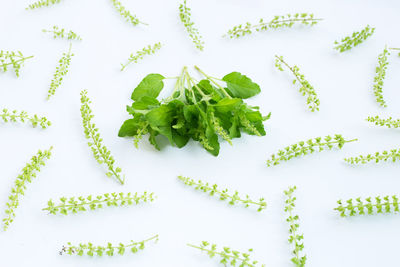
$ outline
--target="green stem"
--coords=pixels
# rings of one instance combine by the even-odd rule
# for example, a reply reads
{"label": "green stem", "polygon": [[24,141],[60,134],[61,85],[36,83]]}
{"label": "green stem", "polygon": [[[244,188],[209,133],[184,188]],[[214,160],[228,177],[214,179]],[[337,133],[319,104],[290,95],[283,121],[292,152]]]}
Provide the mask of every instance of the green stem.
{"label": "green stem", "polygon": [[27,59],[33,58],[35,56],[27,56],[29,57],[24,57],[14,61],[14,63],[12,62],[8,63],[1,64],[0,67],[1,67],[14,64],[15,63],[17,62],[24,61]]}
{"label": "green stem", "polygon": [[209,76],[202,71],[199,67],[195,65],[196,66],[194,66],[196,70],[197,70],[213,83],[221,90],[226,97],[230,99],[232,98],[221,85],[216,82],[215,81],[213,77]]}

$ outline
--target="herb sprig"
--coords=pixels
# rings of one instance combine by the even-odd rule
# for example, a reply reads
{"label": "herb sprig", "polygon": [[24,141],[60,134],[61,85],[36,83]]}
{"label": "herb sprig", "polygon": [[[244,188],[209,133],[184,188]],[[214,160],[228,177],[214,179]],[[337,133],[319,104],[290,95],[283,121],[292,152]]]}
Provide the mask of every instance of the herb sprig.
{"label": "herb sprig", "polygon": [[0,71],[6,72],[9,68],[10,67],[12,67],[14,71],[16,76],[19,77],[21,67],[23,66],[24,62],[28,59],[33,58],[33,56],[31,56],[25,57],[21,51],[8,51],[0,50]]}
{"label": "herb sprig", "polygon": [[219,154],[220,146],[219,137],[231,143],[231,139],[241,137],[241,130],[252,135],[262,136],[266,135],[263,123],[270,115],[263,117],[258,108],[247,105],[243,100],[259,93],[261,88],[246,76],[238,72],[232,72],[219,79],[209,76],[196,67],[203,75],[205,79],[198,81],[189,74],[185,66],[181,74],[178,78],[174,90],[170,96],[160,102],[157,98],[164,86],[165,77],[159,74],[148,74],[134,90],[131,97],[134,102],[126,111],[134,117],[125,121],[121,127],[118,135],[121,137],[128,136],[134,137],[134,143],[136,148],[141,137],[148,133],[150,143],[160,150],[156,137],[160,135],[165,136],[169,141],[171,145],[175,145],[180,148],[185,146],[190,139],[200,142],[206,150],[215,156]]}
{"label": "herb sprig", "polygon": [[374,78],[374,83],[373,88],[374,94],[376,98],[377,103],[382,107],[387,107],[387,105],[383,97],[383,88],[384,80],[386,76],[386,72],[388,64],[389,64],[388,59],[388,55],[390,55],[390,53],[387,48],[386,46],[383,51],[378,57],[378,65],[376,68],[376,74]]}
{"label": "herb sprig", "polygon": [[125,20],[135,26],[139,24],[148,25],[148,24],[141,21],[134,15],[122,5],[120,1],[116,0],[111,0],[112,3],[115,9],[118,11],[121,16],[125,18]]}
{"label": "herb sprig", "polygon": [[10,112],[8,109],[4,108],[0,114],[0,118],[5,122],[17,122],[19,121],[23,123],[26,122],[30,122],[33,128],[39,126],[44,129],[51,125],[51,122],[45,117],[39,117],[39,116],[35,114],[32,116],[28,115],[28,113],[24,111],[17,112],[19,111],[15,110],[14,110]]}
{"label": "herb sprig", "polygon": [[141,203],[151,202],[155,199],[154,193],[149,193],[145,192],[141,195],[137,193],[130,193],[125,194],[121,192],[122,193],[106,193],[102,195],[94,196],[90,195],[85,197],[81,196],[76,198],[77,197],[64,197],[60,198],[60,203],[55,204],[52,200],[48,200],[47,207],[41,210],[47,211],[51,214],[55,215],[59,213],[65,215],[69,213],[74,213],[83,212],[89,210],[94,210],[103,208],[105,206],[113,206],[117,207],[120,206],[137,205]]}
{"label": "herb sprig", "polygon": [[61,0],[40,0],[38,1],[33,3],[29,5],[26,9],[27,10],[31,10],[44,7],[47,7],[61,2]]}
{"label": "herb sprig", "polygon": [[257,206],[257,211],[260,212],[266,208],[267,204],[264,198],[261,198],[257,201],[251,200],[247,194],[244,198],[240,197],[239,192],[235,191],[235,193],[229,194],[229,189],[219,189],[217,184],[213,184],[205,183],[200,180],[196,181],[188,177],[178,176],[178,179],[186,185],[193,187],[197,190],[207,193],[211,196],[217,196],[221,201],[227,200],[230,205],[234,205],[238,203],[243,204],[246,208],[252,205]]}
{"label": "herb sprig", "polygon": [[204,43],[198,29],[194,27],[194,23],[191,19],[191,10],[192,9],[187,6],[187,0],[184,0],[182,4],[180,4],[179,9],[179,13],[181,22],[183,23],[185,28],[196,47],[197,48],[201,51],[204,49]]}
{"label": "herb sprig", "polygon": [[304,237],[303,234],[299,234],[299,216],[292,214],[295,206],[296,197],[292,195],[296,189],[296,186],[293,187],[288,187],[290,189],[283,191],[287,198],[285,202],[285,211],[288,216],[286,220],[289,224],[290,227],[289,230],[290,235],[288,239],[289,243],[293,245],[293,256],[291,259],[295,266],[300,267],[304,267],[306,262],[306,256],[303,251],[304,247],[303,241]]}
{"label": "herb sprig", "polygon": [[52,29],[48,30],[47,29],[43,29],[42,32],[47,33],[52,33],[54,39],[61,38],[59,39],[76,40],[82,40],[82,38],[77,34],[71,30],[69,30],[69,31],[63,28],[59,28],[58,26],[54,25]]}
{"label": "herb sprig", "polygon": [[400,149],[393,149],[389,150],[385,150],[381,152],[376,152],[373,154],[361,155],[354,157],[345,158],[344,161],[350,164],[365,164],[371,162],[375,162],[375,163],[391,161],[394,162],[400,160]]}
{"label": "herb sprig", "polygon": [[132,53],[128,59],[128,62],[124,64],[121,63],[121,71],[123,71],[129,64],[138,62],[138,60],[143,59],[145,55],[150,55],[156,53],[162,46],[163,45],[159,42],[153,45],[149,45],[141,50],[136,52],[135,54]]}
{"label": "herb sprig", "polygon": [[368,24],[365,28],[360,31],[354,32],[350,35],[352,36],[347,36],[341,39],[341,41],[336,41],[334,42],[335,46],[334,49],[338,50],[339,52],[343,52],[352,49],[352,48],[357,46],[363,42],[374,33],[375,29],[376,28],[370,27]]}
{"label": "herb sprig", "polygon": [[297,81],[300,85],[299,91],[304,97],[305,95],[307,99],[306,102],[308,107],[310,111],[314,112],[315,111],[319,111],[320,100],[318,98],[314,88],[305,78],[305,76],[299,72],[300,69],[295,65],[292,67],[284,60],[282,56],[279,56],[275,55],[276,60],[275,61],[275,67],[277,67],[280,71],[284,71],[283,66],[285,66],[292,72],[295,77],[296,78],[292,80],[294,85]]}
{"label": "herb sprig", "polygon": [[366,120],[375,124],[376,125],[381,126],[385,126],[389,128],[399,128],[400,126],[400,119],[394,119],[391,117],[385,118],[381,118],[378,116],[373,116],[375,117],[369,116]]}
{"label": "herb sprig", "polygon": [[252,260],[251,261],[250,254],[253,250],[249,248],[248,252],[241,252],[232,249],[228,247],[224,247],[219,251],[216,244],[211,244],[206,241],[202,241],[200,245],[187,244],[188,246],[202,251],[206,253],[210,258],[214,258],[215,256],[219,257],[220,261],[218,262],[226,266],[254,267],[258,266],[265,267],[264,263],[263,265],[258,264],[258,261]]}
{"label": "herb sprig", "polygon": [[98,130],[92,120],[94,116],[91,109],[89,105],[91,102],[87,95],[87,90],[82,90],[80,96],[81,94],[81,108],[80,108],[85,137],[91,140],[88,144],[92,151],[94,157],[99,164],[103,164],[107,165],[108,171],[106,174],[109,178],[113,176],[122,184],[124,184],[125,177],[121,178],[121,167],[114,167],[115,160],[110,151],[102,143],[103,139],[102,139]]}
{"label": "herb sprig", "polygon": [[33,179],[36,178],[37,173],[41,171],[41,167],[45,165],[45,161],[50,158],[51,154],[52,147],[49,149],[43,151],[39,150],[36,155],[32,157],[30,162],[22,169],[21,174],[17,176],[14,186],[11,191],[11,195],[10,195],[6,204],[7,207],[5,212],[6,216],[3,220],[3,229],[7,230],[10,225],[14,220],[16,216],[15,211],[18,207],[20,203],[20,196],[24,196],[27,184],[32,182]]}
{"label": "herb sprig", "polygon": [[227,32],[226,36],[233,38],[238,38],[253,33],[253,31],[259,32],[266,31],[270,29],[286,28],[290,28],[297,24],[313,26],[323,19],[314,18],[314,14],[302,13],[294,13],[296,14],[291,14],[275,16],[271,21],[265,21],[262,17],[257,24],[253,24],[249,22],[235,26]]}
{"label": "herb sprig", "polygon": [[363,200],[360,197],[355,199],[349,199],[345,201],[341,200],[337,201],[338,206],[334,210],[338,211],[341,217],[344,217],[360,215],[366,215],[366,214],[370,215],[388,213],[399,213],[399,200],[398,196],[392,195],[394,196],[386,196],[382,197],[380,196],[372,197],[368,197]]}
{"label": "herb sprig", "polygon": [[56,70],[51,81],[50,87],[48,91],[47,100],[49,100],[51,96],[55,94],[56,89],[60,86],[64,78],[67,74],[68,73],[71,60],[72,56],[74,56],[74,55],[71,51],[72,44],[70,44],[68,52],[64,53],[58,63],[60,64],[56,67]]}
{"label": "herb sprig", "polygon": [[89,242],[90,243],[81,243],[78,245],[73,245],[68,241],[67,246],[63,246],[60,252],[60,255],[66,254],[69,255],[76,255],[81,256],[85,255],[92,256],[102,256],[106,255],[110,256],[114,256],[115,254],[124,255],[126,251],[130,251],[132,253],[136,253],[139,251],[144,249],[146,243],[153,240],[156,242],[158,241],[158,234],[152,237],[142,241],[132,241],[127,244],[119,243],[118,245],[114,245],[111,243],[107,243],[107,246],[95,245]]}
{"label": "herb sprig", "polygon": [[345,143],[353,142],[359,140],[357,139],[347,140],[339,134],[335,134],[333,138],[329,135],[323,138],[319,137],[305,141],[301,141],[298,143],[288,146],[283,149],[279,150],[276,154],[272,154],[267,161],[267,167],[278,165],[282,162],[287,161],[293,158],[298,157],[316,152],[319,152],[325,150],[330,150],[336,147],[340,149],[344,146]]}

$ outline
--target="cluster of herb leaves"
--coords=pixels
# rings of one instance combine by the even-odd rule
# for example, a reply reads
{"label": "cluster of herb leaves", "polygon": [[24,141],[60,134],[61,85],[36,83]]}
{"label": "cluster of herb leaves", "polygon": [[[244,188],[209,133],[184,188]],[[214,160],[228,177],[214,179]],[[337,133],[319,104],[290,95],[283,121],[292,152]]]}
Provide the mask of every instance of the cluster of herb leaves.
{"label": "cluster of herb leaves", "polygon": [[398,196],[394,195],[392,196],[386,196],[382,197],[378,196],[373,198],[372,197],[368,197],[363,200],[360,197],[355,199],[356,200],[350,199],[343,201],[341,200],[337,201],[338,206],[334,210],[338,211],[341,217],[344,217],[360,215],[364,215],[368,214],[369,215],[387,213],[399,213],[399,200]]}
{"label": "cluster of herb leaves", "polygon": [[65,197],[60,198],[60,203],[56,204],[51,200],[48,201],[46,208],[43,208],[43,210],[55,215],[59,213],[62,214],[67,215],[69,212],[76,213],[89,210],[94,210],[103,208],[105,206],[126,206],[135,204],[136,205],[143,202],[151,202],[155,199],[154,193],[150,193],[144,192],[141,196],[137,193],[130,193],[125,194],[121,192],[122,193],[106,193],[102,195],[94,196],[90,195],[86,197],[81,196],[76,198],[72,197],[67,198]]}
{"label": "cluster of herb leaves", "polygon": [[93,243],[81,243],[77,246],[73,245],[69,242],[67,246],[63,246],[60,252],[60,255],[66,254],[69,255],[76,255],[81,256],[85,255],[92,256],[102,256],[106,255],[110,256],[114,256],[116,253],[120,255],[124,255],[126,251],[130,251],[132,253],[136,253],[141,250],[145,249],[145,243],[146,243],[152,240],[158,241],[158,234],[152,237],[142,241],[132,241],[127,244],[120,243],[116,246],[108,242],[106,246],[96,245],[91,244]]}
{"label": "cluster of herb leaves", "polygon": [[234,205],[238,203],[243,204],[247,209],[250,205],[254,205],[258,207],[257,210],[259,212],[267,208],[267,204],[264,198],[260,198],[258,202],[250,199],[250,198],[247,194],[245,198],[241,198],[237,191],[233,194],[229,194],[227,189],[222,190],[218,188],[218,184],[210,185],[209,183],[205,183],[200,180],[196,181],[188,177],[178,176],[178,179],[187,185],[193,187],[197,190],[199,190],[209,194],[210,196],[214,196],[214,195],[218,196],[220,200],[227,200],[230,205]]}
{"label": "cluster of herb leaves", "polygon": [[336,41],[334,42],[335,46],[334,49],[338,50],[339,52],[343,52],[351,49],[356,46],[360,44],[373,34],[376,28],[370,27],[368,24],[365,28],[360,31],[354,32],[353,32],[351,36],[347,36],[341,39],[341,41]]}
{"label": "cluster of herb leaves", "polygon": [[74,56],[74,55],[71,51],[72,44],[70,44],[68,52],[64,53],[58,63],[60,64],[56,67],[56,70],[51,81],[50,87],[48,91],[47,100],[49,100],[51,96],[55,94],[56,89],[60,86],[62,82],[64,77],[67,75],[69,68],[72,56]]}
{"label": "cluster of herb leaves", "polygon": [[125,20],[135,26],[139,24],[142,24],[147,25],[147,24],[141,21],[134,15],[122,5],[120,1],[116,0],[111,0],[112,4],[121,16],[125,18]]}
{"label": "cluster of herb leaves", "polygon": [[202,241],[200,245],[186,244],[190,247],[198,249],[206,253],[210,258],[214,258],[216,256],[220,258],[219,262],[225,266],[253,267],[259,266],[264,267],[267,265],[262,264],[260,265],[256,260],[251,260],[250,253],[254,250],[249,248],[248,252],[242,252],[232,249],[228,247],[224,247],[219,251],[216,244],[211,244],[206,241]]}
{"label": "cluster of herb leaves", "polygon": [[23,65],[24,61],[28,59],[33,58],[33,56],[31,56],[25,57],[22,53],[21,51],[6,51],[0,50],[0,71],[5,72],[10,68],[8,67],[12,67],[14,71],[16,76],[19,77],[20,70]]}
{"label": "cluster of herb leaves", "polygon": [[277,56],[276,54],[275,59],[276,57],[275,65],[280,71],[284,71],[282,64],[288,68],[293,74],[296,78],[292,80],[294,85],[297,81],[301,86],[299,89],[299,91],[302,95],[307,97],[306,103],[310,111],[314,112],[315,111],[319,111],[320,100],[318,98],[314,88],[305,78],[305,76],[299,72],[300,69],[295,65],[292,67],[284,60],[282,56]]}
{"label": "cluster of herb leaves", "polygon": [[39,117],[39,116],[35,114],[32,116],[28,115],[28,113],[24,111],[17,112],[19,111],[15,110],[14,110],[10,112],[8,109],[4,108],[0,114],[0,118],[5,122],[17,122],[19,121],[23,123],[28,121],[31,123],[32,127],[36,127],[40,124],[40,127],[44,129],[51,125],[51,122],[45,117]]}
{"label": "cluster of herb leaves", "polygon": [[293,245],[293,256],[291,260],[297,267],[304,267],[306,262],[306,256],[303,252],[304,247],[303,240],[304,239],[303,234],[298,234],[299,228],[299,216],[292,214],[295,206],[296,197],[292,195],[296,189],[296,186],[293,187],[288,187],[290,189],[283,191],[287,198],[285,202],[285,211],[288,216],[286,220],[289,224],[290,227],[289,230],[290,235],[288,239],[289,243]]}
{"label": "cluster of herb leaves", "polygon": [[267,161],[267,167],[278,165],[282,162],[287,161],[293,158],[299,157],[316,152],[319,152],[325,150],[330,150],[336,147],[340,149],[347,143],[357,141],[357,139],[347,140],[340,134],[335,134],[334,137],[329,135],[323,138],[319,137],[305,141],[301,141],[298,143],[288,146],[283,149],[279,150],[276,154],[272,154]]}
{"label": "cluster of herb leaves", "polygon": [[375,163],[391,161],[394,162],[400,160],[400,149],[393,149],[389,150],[385,150],[381,152],[376,152],[373,154],[361,155],[354,157],[345,158],[344,161],[350,164],[365,164],[371,162],[375,162]]}
{"label": "cluster of herb leaves", "polygon": [[157,44],[156,42],[153,46],[149,45],[141,50],[136,52],[135,54],[132,53],[129,58],[127,63],[123,64],[121,64],[121,71],[123,71],[129,64],[138,62],[138,60],[143,59],[145,55],[149,55],[153,54],[162,47],[162,45],[159,41]]}
{"label": "cluster of herb leaves", "polygon": [[235,26],[227,32],[226,36],[233,38],[238,38],[253,33],[253,31],[259,32],[264,31],[271,29],[286,28],[290,28],[296,24],[299,24],[312,26],[318,23],[322,19],[314,18],[314,14],[302,13],[294,13],[296,14],[291,14],[276,16],[270,21],[265,21],[261,18],[257,24],[252,24],[249,22]]}
{"label": "cluster of herb leaves", "polygon": [[400,126],[400,119],[394,119],[391,117],[386,118],[384,119],[377,116],[371,117],[373,116],[369,116],[366,120],[375,124],[376,125],[381,126],[385,126],[389,128],[399,128]]}
{"label": "cluster of herb leaves", "polygon": [[81,115],[85,136],[86,138],[92,140],[88,144],[92,151],[94,157],[99,164],[103,164],[107,165],[108,171],[106,174],[109,178],[113,176],[123,185],[126,177],[121,177],[121,167],[114,167],[115,160],[110,151],[102,143],[103,139],[102,139],[98,130],[92,120],[94,116],[91,109],[89,105],[91,102],[87,95],[87,91],[83,90],[81,93]]}
{"label": "cluster of herb leaves", "polygon": [[[127,112],[134,117],[125,121],[118,132],[120,137],[129,136],[134,137],[136,147],[141,137],[148,133],[150,142],[156,149],[160,149],[156,136],[161,135],[167,138],[171,145],[175,145],[180,148],[185,146],[190,139],[200,142],[206,150],[215,156],[219,154],[220,147],[219,138],[220,137],[231,143],[231,139],[241,137],[241,130],[252,135],[262,136],[266,134],[263,123],[270,115],[264,117],[258,110],[260,108],[247,105],[243,100],[260,93],[260,87],[249,78],[237,72],[230,73],[219,79],[209,76],[197,68],[206,77],[199,81],[189,75],[186,67],[184,67],[182,73],[178,78],[173,92],[169,97],[161,101],[156,100],[164,86],[165,77],[159,74],[148,74],[133,91],[131,98],[134,102],[131,106],[127,106]],[[224,83],[226,87],[220,84]]]}
{"label": "cluster of herb leaves", "polygon": [[57,26],[55,24],[51,30],[43,29],[42,32],[47,33],[52,33],[54,39],[60,38],[60,39],[75,40],[82,40],[82,38],[77,34],[71,30],[69,31],[63,28],[60,28]]}
{"label": "cluster of herb leaves", "polygon": [[5,212],[7,216],[3,220],[3,229],[7,230],[10,225],[14,220],[15,216],[16,216],[15,211],[18,207],[20,203],[20,196],[24,195],[26,188],[26,184],[31,183],[34,178],[36,178],[36,174],[40,171],[41,167],[45,165],[45,161],[50,158],[51,154],[52,147],[49,149],[43,151],[39,150],[36,155],[32,157],[30,163],[27,163],[25,167],[22,170],[20,175],[18,175],[15,181],[15,184],[11,191],[11,195],[9,196],[7,204],[6,203],[7,208]]}

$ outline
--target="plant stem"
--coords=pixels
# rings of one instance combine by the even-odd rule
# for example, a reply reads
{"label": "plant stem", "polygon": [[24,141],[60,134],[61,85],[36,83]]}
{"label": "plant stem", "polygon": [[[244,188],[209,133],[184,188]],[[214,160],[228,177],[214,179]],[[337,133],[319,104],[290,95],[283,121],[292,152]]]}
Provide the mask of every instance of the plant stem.
{"label": "plant stem", "polygon": [[230,99],[232,98],[221,85],[215,82],[214,78],[209,76],[202,71],[199,67],[195,65],[196,66],[194,66],[196,70],[197,70],[207,78],[213,83],[223,92],[226,97]]}

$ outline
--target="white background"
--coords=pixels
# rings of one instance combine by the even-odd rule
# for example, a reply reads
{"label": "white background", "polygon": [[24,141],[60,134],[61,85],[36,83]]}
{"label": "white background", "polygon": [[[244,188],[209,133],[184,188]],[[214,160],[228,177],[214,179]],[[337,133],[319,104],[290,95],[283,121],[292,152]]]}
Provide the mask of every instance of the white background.
{"label": "white background", "polygon": [[[197,244],[204,239],[240,250],[255,249],[253,258],[270,266],[292,266],[287,224],[285,220],[283,191],[290,185],[298,185],[296,212],[301,216],[301,229],[304,233],[308,267],[394,266],[397,261],[400,217],[396,215],[384,215],[343,219],[333,210],[338,199],[393,194],[400,192],[399,163],[389,163],[348,166],[343,161],[343,157],[395,148],[400,145],[400,130],[377,127],[364,120],[369,115],[377,115],[399,117],[400,58],[392,54],[383,92],[389,108],[379,108],[371,91],[377,57],[386,45],[400,47],[400,37],[396,32],[400,19],[399,15],[400,2],[395,0],[270,1],[252,0],[189,1],[195,23],[205,39],[205,52],[198,52],[191,42],[178,16],[179,0],[121,1],[125,6],[150,26],[135,26],[125,23],[108,0],[69,0],[48,8],[31,11],[23,9],[32,1],[24,0],[18,1],[0,0],[0,50],[18,50],[35,57],[22,67],[20,79],[10,72],[0,74],[0,106],[45,115],[54,123],[47,130],[35,129],[25,124],[0,123],[0,205],[3,210],[15,178],[23,167],[38,150],[54,146],[54,154],[21,199],[16,219],[7,232],[0,233],[0,267],[46,266],[142,266],[219,266],[217,259],[211,260],[204,254],[186,246],[188,242]],[[117,133],[122,122],[129,117],[124,107],[131,104],[130,94],[143,77],[150,73],[160,73],[166,76],[177,76],[185,64],[191,67],[196,64],[210,74],[220,77],[232,71],[239,71],[250,77],[261,86],[262,92],[247,102],[260,106],[263,113],[273,112],[271,120],[266,122],[267,135],[261,138],[247,135],[233,141],[233,147],[222,141],[220,156],[214,157],[193,141],[182,149],[167,146],[159,153],[144,138],[136,150],[131,139],[118,138]],[[141,192],[145,190],[154,192],[159,197],[154,203],[122,208],[110,208],[68,216],[51,216],[41,211],[49,199],[109,192]],[[105,176],[104,168],[96,163],[86,143],[81,125],[79,92],[88,88],[96,123],[106,144],[127,176],[127,183],[123,187]],[[358,138],[359,142],[347,144],[342,151],[327,151],[291,161],[273,168],[267,168],[265,162],[269,155],[282,147],[308,138],[339,133],[350,139]],[[256,34],[237,40],[229,40],[221,37],[228,29],[237,24],[294,12],[312,12],[323,21],[314,27],[298,27]],[[135,255],[95,258],[57,255],[59,250],[67,241],[103,243],[144,239],[158,233],[161,238],[157,244],[149,243],[145,250]],[[183,185],[176,179],[179,174],[219,184],[255,198],[265,196],[269,208],[261,213],[238,206],[233,207]],[[62,53],[68,49],[68,41],[54,39],[40,31],[54,25],[74,30],[84,38],[83,42],[73,42],[74,55],[67,78],[49,102],[45,100],[50,81]],[[297,64],[316,90],[321,101],[321,111],[313,114],[306,109],[305,100],[291,83],[292,74],[274,69],[274,54],[283,55],[291,65]],[[362,45],[342,55],[332,49],[335,40],[362,28],[369,24],[376,27],[376,33]],[[133,52],[159,41],[165,46],[157,53],[121,72],[118,67]],[[167,96],[172,89],[167,85],[162,96]]]}

